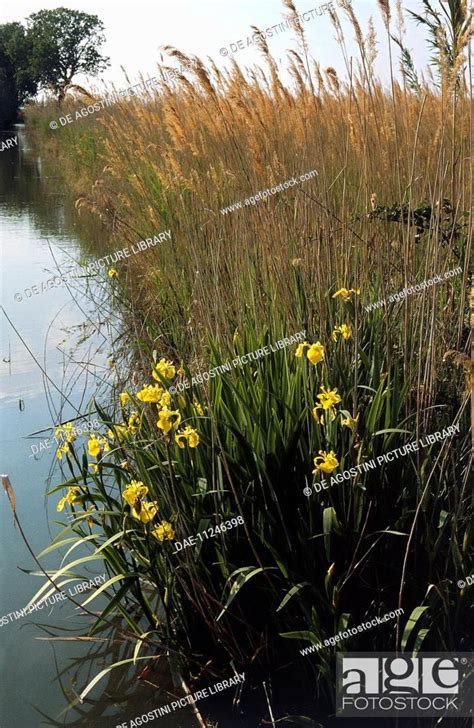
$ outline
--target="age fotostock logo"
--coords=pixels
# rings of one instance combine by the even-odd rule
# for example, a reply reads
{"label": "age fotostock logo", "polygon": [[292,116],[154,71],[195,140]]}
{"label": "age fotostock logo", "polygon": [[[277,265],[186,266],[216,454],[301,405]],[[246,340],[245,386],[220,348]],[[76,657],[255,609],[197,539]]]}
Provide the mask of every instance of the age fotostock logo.
{"label": "age fotostock logo", "polygon": [[390,653],[339,653],[337,664],[337,715],[341,717],[423,716],[466,717],[474,714],[474,661],[472,653],[423,653],[415,657]]}

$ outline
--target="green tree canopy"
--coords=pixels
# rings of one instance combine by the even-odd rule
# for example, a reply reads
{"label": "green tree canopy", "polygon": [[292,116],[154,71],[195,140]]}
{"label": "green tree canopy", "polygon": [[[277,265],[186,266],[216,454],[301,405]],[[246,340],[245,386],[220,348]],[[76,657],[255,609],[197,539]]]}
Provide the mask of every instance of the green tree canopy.
{"label": "green tree canopy", "polygon": [[99,49],[106,39],[103,34],[104,26],[98,16],[64,8],[58,8],[53,10],[42,10],[29,16],[27,20],[28,30],[28,37],[31,41],[32,51],[30,61],[31,70],[38,76],[41,87],[52,87],[61,97],[66,86],[71,83],[74,76],[79,73],[95,75],[105,69],[109,64],[109,59],[101,55]]}
{"label": "green tree canopy", "polygon": [[0,124],[4,127],[17,120],[17,113],[19,108],[27,99],[35,94],[37,90],[37,78],[30,67],[31,43],[22,24],[17,22],[0,25]]}

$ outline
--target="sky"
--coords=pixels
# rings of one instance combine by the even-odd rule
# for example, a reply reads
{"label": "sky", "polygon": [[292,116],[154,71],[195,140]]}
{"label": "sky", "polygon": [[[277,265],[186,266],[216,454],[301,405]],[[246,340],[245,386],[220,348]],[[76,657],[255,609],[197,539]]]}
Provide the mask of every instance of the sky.
{"label": "sky", "polygon": [[[106,42],[103,47],[103,53],[110,57],[111,65],[97,80],[114,83],[121,88],[128,87],[121,66],[125,68],[130,79],[136,82],[140,71],[147,77],[155,76],[157,63],[167,63],[166,56],[160,62],[160,48],[167,45],[176,47],[184,53],[213,58],[219,67],[228,67],[231,56],[242,66],[250,66],[260,61],[261,55],[255,46],[246,47],[246,38],[251,35],[250,25],[254,25],[263,30],[284,20],[286,10],[280,0],[135,0],[128,2],[113,0],[12,0],[3,0],[0,9],[0,23],[23,20],[29,15],[42,9],[65,7],[98,15],[105,25]],[[340,77],[345,77],[345,67],[328,13],[314,14],[304,25],[311,55],[324,67],[334,67]],[[382,20],[377,0],[352,0],[352,6],[365,36],[369,19],[372,15],[377,35],[379,55],[376,62],[376,73],[387,85],[389,80],[389,65],[387,51],[387,35]],[[413,20],[406,20],[406,44],[412,50],[416,68],[425,71],[428,61],[429,53],[423,33]],[[286,50],[297,48],[294,34],[291,29],[268,40],[270,51],[283,70],[286,66]],[[353,39],[353,30],[337,4],[337,0],[333,0],[345,32],[349,52],[359,58]],[[324,4],[321,0],[294,0],[300,14],[320,7]],[[402,8],[421,12],[422,0],[402,0]],[[78,76],[75,81],[88,88],[95,84],[93,79]],[[231,42],[235,47],[239,39],[245,47],[232,53]],[[389,0],[395,24],[395,0]],[[440,0],[434,0],[435,7]]]}

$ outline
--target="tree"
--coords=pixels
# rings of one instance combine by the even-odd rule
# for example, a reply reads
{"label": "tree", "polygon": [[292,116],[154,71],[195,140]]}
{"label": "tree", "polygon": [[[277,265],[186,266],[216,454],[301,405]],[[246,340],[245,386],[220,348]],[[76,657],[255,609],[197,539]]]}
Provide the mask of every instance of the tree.
{"label": "tree", "polygon": [[18,111],[20,107],[29,97],[34,96],[37,90],[38,80],[30,66],[31,44],[23,26],[17,22],[0,25],[0,124],[3,129],[18,120]]}
{"label": "tree", "polygon": [[79,73],[94,75],[104,70],[109,64],[109,59],[100,54],[99,49],[106,39],[103,34],[104,26],[97,16],[65,8],[59,8],[52,10],[42,10],[27,17],[28,36],[31,40],[32,51],[30,64],[32,71],[38,75],[41,88],[53,88],[61,101],[67,85],[71,83],[74,76]]}

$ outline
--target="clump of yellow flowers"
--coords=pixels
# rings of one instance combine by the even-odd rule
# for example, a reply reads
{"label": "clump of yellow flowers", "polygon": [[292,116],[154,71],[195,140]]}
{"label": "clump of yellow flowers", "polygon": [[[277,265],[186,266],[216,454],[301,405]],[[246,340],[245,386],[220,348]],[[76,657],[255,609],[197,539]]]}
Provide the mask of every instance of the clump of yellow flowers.
{"label": "clump of yellow flowers", "polygon": [[144,523],[148,523],[152,521],[158,511],[158,503],[154,501],[149,502],[144,500],[149,491],[148,487],[140,481],[132,480],[122,494],[123,498],[131,508],[131,513],[133,517]]}
{"label": "clump of yellow flowers", "polygon": [[[143,385],[136,395],[136,399],[146,404],[156,404],[158,408],[157,428],[162,431],[166,439],[174,432],[176,444],[182,449],[187,445],[190,449],[199,446],[200,438],[198,431],[189,425],[178,431],[180,425],[182,421],[182,416],[179,410],[170,408],[171,400],[171,394],[163,386],[163,379],[172,379],[176,373],[176,366],[170,361],[162,357],[152,368],[152,377],[159,383]],[[115,425],[115,430],[120,440],[125,439],[126,435],[135,432],[140,418],[136,412],[131,414],[127,427],[123,425]],[[123,392],[119,394],[121,407],[125,407],[132,399],[128,392]],[[204,416],[204,409],[197,401],[193,401],[193,408],[197,415]],[[109,436],[113,437],[113,433],[109,430]],[[177,402],[184,405],[184,401],[180,403],[180,397]]]}
{"label": "clump of yellow flowers", "polygon": [[[337,410],[336,406],[342,401],[337,389],[324,386],[320,386],[320,390],[316,397],[317,401],[312,410],[312,416],[318,424],[324,426],[329,422],[333,422],[339,413],[341,415],[340,424],[349,428],[355,434],[358,424],[359,414],[354,418],[344,410]],[[319,340],[311,344],[306,341],[298,345],[294,356],[301,359],[305,354],[311,364],[316,365],[325,360],[325,346]],[[314,459],[314,467],[313,474],[322,473],[331,474],[339,465],[339,460],[334,450],[330,449],[329,451],[321,450]],[[352,338],[352,329],[348,323],[343,322],[335,326],[331,334],[331,339],[336,343],[340,337],[344,342]],[[341,300],[345,303],[351,302],[352,298],[360,294],[360,289],[341,287],[332,294],[332,298]]]}
{"label": "clump of yellow flowers", "polygon": [[[178,409],[170,409],[171,397],[170,393],[162,388],[159,383],[155,385],[146,385],[136,395],[141,402],[157,404],[158,408],[158,415],[157,426],[167,438],[174,430],[176,443],[182,450],[187,445],[191,448],[195,448],[199,445],[200,439],[198,431],[187,424],[184,429],[177,431],[182,421],[182,416]],[[170,379],[174,377],[176,373],[176,367],[171,361],[161,358],[159,362],[155,364],[152,370],[152,375],[154,379],[161,383],[163,379]],[[194,402],[194,409],[201,417],[204,413],[201,404]]]}
{"label": "clump of yellow flowers", "polygon": [[[135,519],[140,521],[144,524],[151,523],[158,512],[159,508],[157,501],[145,501],[150,489],[140,481],[132,480],[122,493],[122,497],[131,508],[131,514]],[[161,542],[165,540],[173,540],[175,533],[172,524],[165,520],[154,527],[151,533],[155,538]]]}
{"label": "clump of yellow flowers", "polygon": [[148,385],[142,388],[136,395],[139,400],[145,403],[155,403],[164,406],[169,404],[171,400],[171,395],[167,392],[159,385]]}

